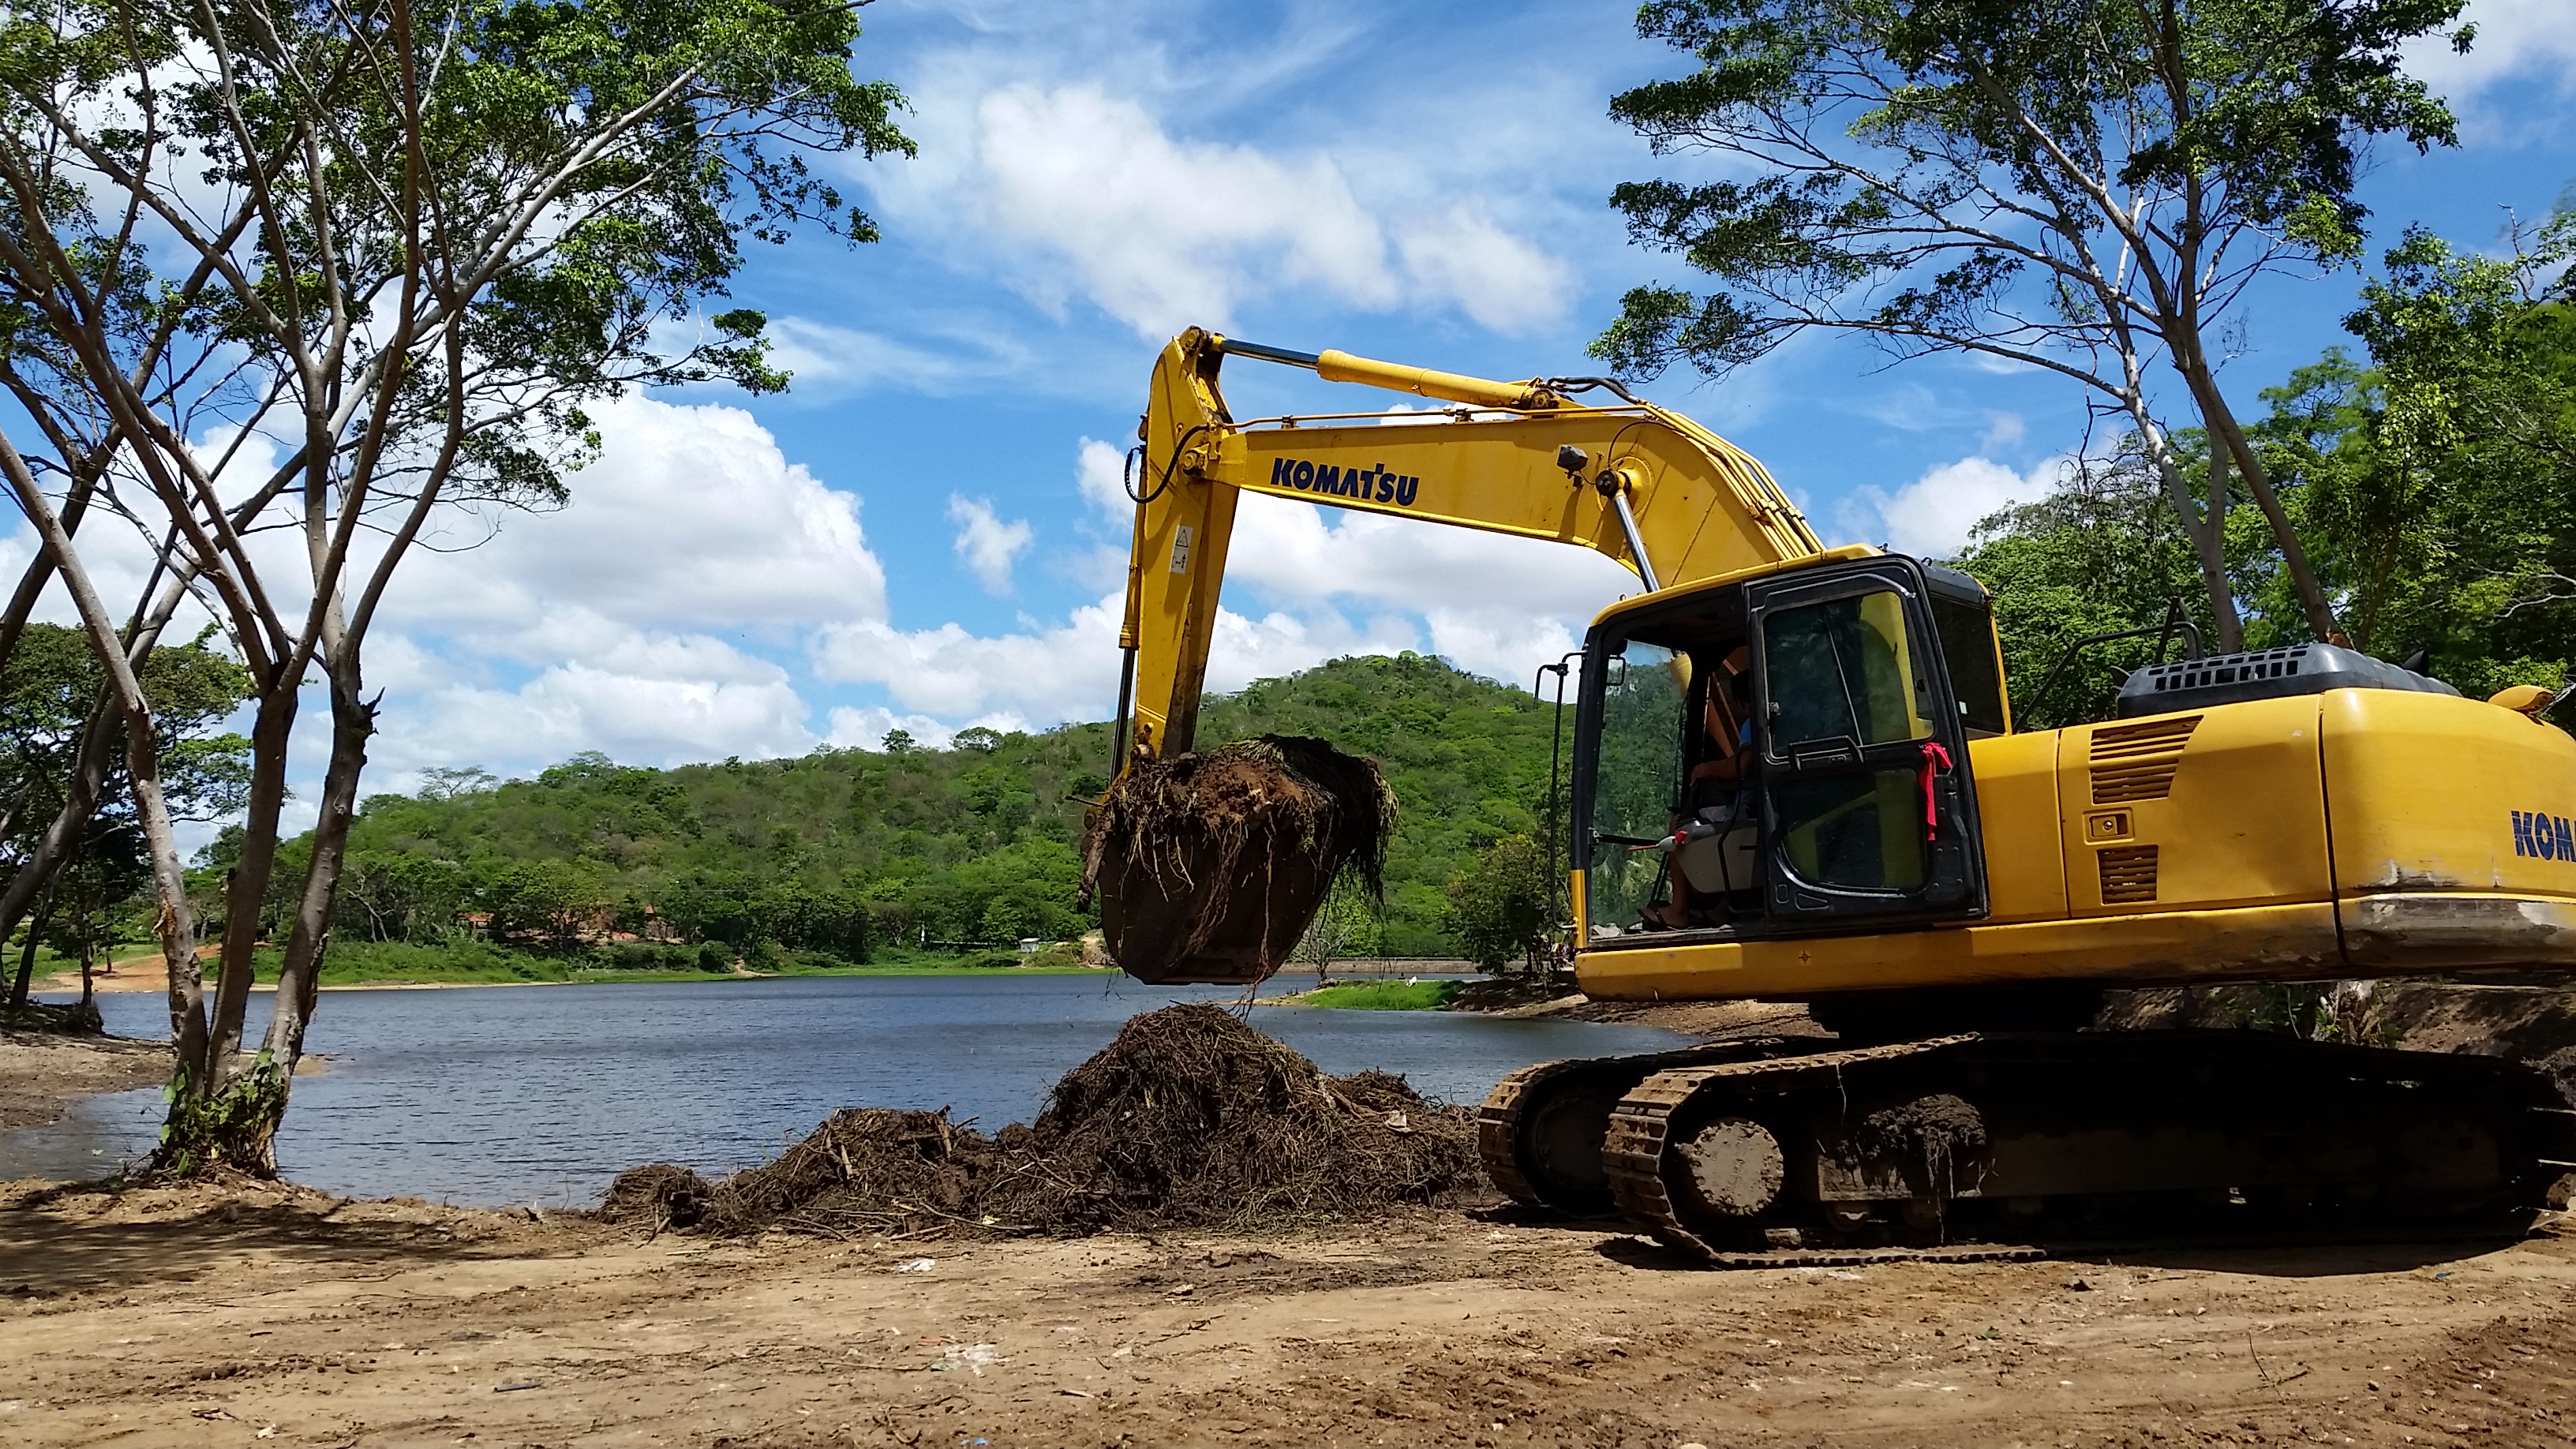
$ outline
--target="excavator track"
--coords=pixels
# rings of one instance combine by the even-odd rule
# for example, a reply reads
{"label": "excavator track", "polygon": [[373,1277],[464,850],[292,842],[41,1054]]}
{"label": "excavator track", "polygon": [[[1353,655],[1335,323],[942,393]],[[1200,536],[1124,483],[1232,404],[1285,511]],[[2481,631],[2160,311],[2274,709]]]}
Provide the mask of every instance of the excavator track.
{"label": "excavator track", "polygon": [[1664,1052],[1616,1058],[1568,1059],[1536,1064],[1507,1076],[1484,1100],[1478,1118],[1480,1155],[1492,1184],[1519,1203],[1584,1216],[1614,1213],[1616,1201],[1600,1166],[1600,1146],[1613,1109],[1636,1084],[1659,1071],[1780,1055],[1808,1045],[1793,1038],[1750,1038]]}
{"label": "excavator track", "polygon": [[[2576,1118],[2543,1074],[2501,1059],[2361,1048],[2245,1032],[1970,1034],[1885,1046],[1815,1051],[1820,1042],[1774,1043],[1721,1060],[1648,1059],[1605,1122],[1597,1169],[1619,1211],[1667,1246],[1720,1267],[1837,1266],[1894,1260],[1973,1261],[2041,1258],[2056,1250],[2146,1243],[2447,1238],[2516,1232],[2527,1226],[2550,1184],[2576,1165]],[[1533,1134],[1513,1127],[1544,1107],[1549,1087],[1594,1067],[1609,1082],[1607,1063],[1550,1063],[1489,1100],[1484,1139],[1490,1163],[1499,1143],[1521,1142],[1524,1166]]]}

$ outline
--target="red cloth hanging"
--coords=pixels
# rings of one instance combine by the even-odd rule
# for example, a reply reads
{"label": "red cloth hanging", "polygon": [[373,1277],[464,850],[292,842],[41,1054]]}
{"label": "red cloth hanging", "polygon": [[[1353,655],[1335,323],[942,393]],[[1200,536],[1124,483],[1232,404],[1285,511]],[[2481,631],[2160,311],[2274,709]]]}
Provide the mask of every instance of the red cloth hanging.
{"label": "red cloth hanging", "polygon": [[1927,840],[1937,838],[1938,819],[1934,783],[1937,774],[1946,772],[1953,767],[1952,756],[1939,741],[1926,741],[1922,744],[1919,783],[1923,798]]}

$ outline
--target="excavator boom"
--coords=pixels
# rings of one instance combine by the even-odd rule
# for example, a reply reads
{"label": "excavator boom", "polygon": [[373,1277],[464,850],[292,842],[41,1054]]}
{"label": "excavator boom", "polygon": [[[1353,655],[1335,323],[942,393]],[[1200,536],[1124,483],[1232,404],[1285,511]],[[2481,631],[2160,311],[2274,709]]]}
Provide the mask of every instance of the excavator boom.
{"label": "excavator boom", "polygon": [[[1157,363],[1130,487],[1138,501],[1121,643],[1129,658],[1133,727],[1119,764],[1189,751],[1238,501],[1244,492],[1562,543],[1600,551],[1636,572],[1650,589],[1824,554],[1806,519],[1755,460],[1685,417],[1635,399],[1605,380],[1498,382],[1325,352],[1308,354],[1240,342],[1193,329],[1167,346]],[[1451,402],[1452,410],[1232,419],[1219,388],[1219,367],[1229,355],[1308,368],[1326,378]],[[1610,405],[1579,405],[1568,398],[1579,388],[1603,394]]]}

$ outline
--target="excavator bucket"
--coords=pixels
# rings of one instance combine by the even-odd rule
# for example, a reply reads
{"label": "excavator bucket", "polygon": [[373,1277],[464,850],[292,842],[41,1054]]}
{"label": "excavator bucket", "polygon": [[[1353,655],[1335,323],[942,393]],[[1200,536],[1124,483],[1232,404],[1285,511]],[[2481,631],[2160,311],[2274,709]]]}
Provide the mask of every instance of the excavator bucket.
{"label": "excavator bucket", "polygon": [[1394,821],[1393,795],[1375,764],[1306,737],[1265,736],[1213,750],[1132,765],[1093,812],[1085,851],[1084,898],[1099,900],[1106,948],[1127,974],[1154,984],[1253,984],[1268,978],[1284,963],[1339,876],[1348,871],[1373,898],[1381,892],[1380,868]]}

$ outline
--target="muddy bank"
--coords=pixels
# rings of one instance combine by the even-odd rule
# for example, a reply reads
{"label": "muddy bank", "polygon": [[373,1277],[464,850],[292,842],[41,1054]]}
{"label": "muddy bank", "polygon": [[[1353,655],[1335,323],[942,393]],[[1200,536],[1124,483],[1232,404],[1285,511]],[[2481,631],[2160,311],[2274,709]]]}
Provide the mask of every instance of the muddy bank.
{"label": "muddy bank", "polygon": [[305,1445],[687,1443],[860,1446],[1131,1444],[1351,1445],[2012,1444],[2441,1446],[2564,1442],[2576,1424],[2576,1238],[2556,1231],[2504,1247],[2211,1252],[2107,1261],[1742,1273],[1696,1272],[1604,1227],[1429,1209],[1327,1234],[1105,1236],[1091,1239],[922,1243],[879,1236],[651,1240],[586,1219],[358,1202],[266,1189],[51,1195],[0,1188],[0,1358],[15,1365],[0,1444]]}
{"label": "muddy bank", "polygon": [[38,1125],[60,1118],[71,1103],[87,1096],[161,1084],[169,1077],[171,1058],[166,1044],[105,1037],[76,1037],[0,1030],[0,1131]]}

